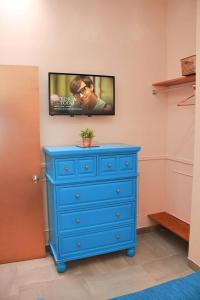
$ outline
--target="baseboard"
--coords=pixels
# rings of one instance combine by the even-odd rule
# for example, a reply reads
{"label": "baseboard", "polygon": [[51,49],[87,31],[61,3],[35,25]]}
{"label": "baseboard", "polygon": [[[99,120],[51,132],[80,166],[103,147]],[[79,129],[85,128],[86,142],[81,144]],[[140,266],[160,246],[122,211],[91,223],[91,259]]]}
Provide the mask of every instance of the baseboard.
{"label": "baseboard", "polygon": [[188,266],[195,271],[200,271],[200,266],[196,264],[188,258],[187,261],[188,259]]}
{"label": "baseboard", "polygon": [[141,234],[150,232],[159,230],[160,229],[160,225],[156,224],[157,225],[152,225],[147,227],[143,227],[139,228],[136,230],[137,234]]}

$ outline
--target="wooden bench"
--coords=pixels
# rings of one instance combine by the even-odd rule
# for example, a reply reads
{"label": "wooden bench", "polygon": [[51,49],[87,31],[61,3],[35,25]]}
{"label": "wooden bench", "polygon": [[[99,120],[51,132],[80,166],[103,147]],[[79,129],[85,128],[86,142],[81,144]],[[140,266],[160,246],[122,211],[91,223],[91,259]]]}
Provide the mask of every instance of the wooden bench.
{"label": "wooden bench", "polygon": [[147,216],[152,220],[161,225],[175,234],[184,240],[188,242],[189,241],[189,237],[190,225],[187,223],[181,220],[166,212],[162,212],[158,213],[150,214]]}

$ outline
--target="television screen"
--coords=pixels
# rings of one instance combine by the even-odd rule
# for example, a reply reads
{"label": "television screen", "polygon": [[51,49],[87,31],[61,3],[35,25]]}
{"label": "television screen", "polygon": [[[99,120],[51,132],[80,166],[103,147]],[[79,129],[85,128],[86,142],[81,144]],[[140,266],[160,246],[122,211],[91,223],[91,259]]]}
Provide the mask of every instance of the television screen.
{"label": "television screen", "polygon": [[115,115],[115,80],[114,76],[92,75],[81,74],[59,73],[49,73],[49,115],[72,115],[70,116],[78,115]]}

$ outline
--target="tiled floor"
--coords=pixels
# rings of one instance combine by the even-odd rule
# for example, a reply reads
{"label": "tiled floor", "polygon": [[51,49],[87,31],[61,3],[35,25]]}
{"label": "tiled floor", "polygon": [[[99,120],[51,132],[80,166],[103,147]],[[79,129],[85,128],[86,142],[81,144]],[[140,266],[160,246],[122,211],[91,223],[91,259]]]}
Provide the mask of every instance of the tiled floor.
{"label": "tiled floor", "polygon": [[138,235],[138,247],[135,257],[127,257],[123,252],[119,253],[110,254],[78,261],[69,262],[69,270],[61,274],[57,273],[53,260],[48,254],[47,258],[27,261],[0,265],[0,300],[36,300],[41,297],[47,300],[104,300],[124,294],[130,293],[172,279],[184,276],[193,272],[187,264],[187,243],[165,230],[160,230]]}

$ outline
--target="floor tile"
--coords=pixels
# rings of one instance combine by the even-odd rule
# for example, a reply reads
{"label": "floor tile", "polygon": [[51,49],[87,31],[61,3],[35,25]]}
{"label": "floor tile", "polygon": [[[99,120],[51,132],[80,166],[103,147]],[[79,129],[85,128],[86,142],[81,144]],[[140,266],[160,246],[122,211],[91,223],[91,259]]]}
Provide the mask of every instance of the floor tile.
{"label": "floor tile", "polygon": [[20,295],[19,300],[35,300],[39,298],[43,298],[46,300],[68,300],[66,299],[73,300],[92,300],[92,299],[87,289],[83,280],[77,280],[69,278],[63,278],[60,280],[53,280],[55,281],[46,282],[42,284],[36,284],[30,285],[27,287],[21,289],[20,291]]}
{"label": "floor tile", "polygon": [[186,272],[190,270],[191,270],[187,264],[187,258],[183,255],[179,254],[177,255],[169,256],[162,259],[155,260],[155,261],[143,264],[142,265],[142,266],[147,273],[156,280],[164,280],[174,276],[175,274],[180,273]]}
{"label": "floor tile", "polygon": [[10,296],[17,293],[17,291],[11,293],[11,289],[12,290],[14,285],[17,278],[17,263],[10,263],[8,264],[1,264],[0,267],[0,299],[4,298],[2,297]]}
{"label": "floor tile", "polygon": [[106,275],[102,275],[89,279],[87,277],[86,281],[89,291],[93,299],[98,300],[103,300],[107,299],[132,292],[138,290],[154,285],[156,282],[146,273],[142,267],[138,266],[130,266],[128,268],[114,272],[107,273]]}
{"label": "floor tile", "polygon": [[193,273],[194,271],[190,269],[187,270],[183,272],[174,273],[173,275],[169,275],[169,276],[162,277],[162,279],[158,280],[158,283],[162,283],[167,281],[177,279],[183,277],[184,277]]}

